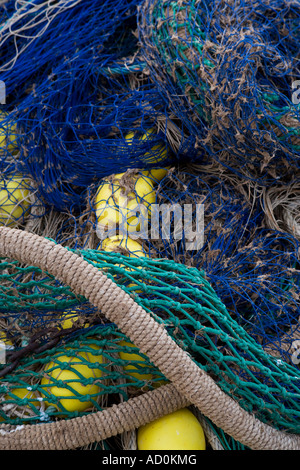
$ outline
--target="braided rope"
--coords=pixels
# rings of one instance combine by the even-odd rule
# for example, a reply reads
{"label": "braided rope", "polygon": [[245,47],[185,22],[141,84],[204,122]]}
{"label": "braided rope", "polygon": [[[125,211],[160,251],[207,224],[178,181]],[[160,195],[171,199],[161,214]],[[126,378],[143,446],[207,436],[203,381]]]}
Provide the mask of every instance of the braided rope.
{"label": "braided rope", "polygon": [[152,391],[113,406],[103,411],[67,420],[62,420],[51,423],[15,427],[7,424],[0,425],[0,450],[72,450],[92,443],[97,442],[127,431],[131,431],[166,414],[171,413],[188,405],[188,401],[178,392],[173,385],[169,384]]}

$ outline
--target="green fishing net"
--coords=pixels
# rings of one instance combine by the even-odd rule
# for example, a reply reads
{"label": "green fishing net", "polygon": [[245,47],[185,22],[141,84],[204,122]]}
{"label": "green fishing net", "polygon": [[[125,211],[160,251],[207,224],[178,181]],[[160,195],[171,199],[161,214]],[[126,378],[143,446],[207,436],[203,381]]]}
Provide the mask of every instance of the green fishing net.
{"label": "green fishing net", "polygon": [[[6,359],[0,369],[1,378],[0,387],[1,400],[0,417],[3,422],[14,424],[34,423],[68,418],[96,411],[167,383],[163,374],[99,311],[83,297],[79,298],[66,286],[60,284],[55,278],[35,267],[22,265],[15,261],[3,259],[1,263],[0,299],[0,326],[7,340]],[[254,414],[262,421],[278,429],[293,433],[299,433],[299,376],[297,366],[270,355],[247,333],[229,313],[212,288],[203,271],[167,259],[131,258],[119,253],[110,253],[93,250],[75,251],[87,261],[101,270],[129,294],[158,322],[164,325],[167,332],[179,346],[187,352],[195,363],[209,374],[224,392],[234,399],[247,411]]]}

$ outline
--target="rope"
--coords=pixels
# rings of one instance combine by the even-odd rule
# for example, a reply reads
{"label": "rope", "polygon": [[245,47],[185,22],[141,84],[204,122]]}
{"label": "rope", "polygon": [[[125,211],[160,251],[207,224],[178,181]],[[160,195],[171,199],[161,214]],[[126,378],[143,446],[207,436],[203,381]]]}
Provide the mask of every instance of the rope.
{"label": "rope", "polygon": [[179,393],[173,385],[169,384],[129,400],[113,406],[103,411],[67,420],[62,420],[51,423],[13,427],[9,425],[0,425],[0,450],[72,450],[92,443],[97,442],[127,431],[131,431],[162,416],[189,405],[188,401]]}
{"label": "rope", "polygon": [[[300,437],[296,435],[290,435],[266,425],[240,407],[238,403],[225,394],[216,384],[213,379],[195,364],[186,352],[176,345],[163,326],[157,322],[125,292],[95,267],[91,265],[78,255],[47,239],[19,230],[2,227],[0,231],[0,256],[16,259],[22,262],[36,266],[43,270],[48,272],[67,285],[78,295],[82,295],[96,307],[126,335],[173,384],[177,391],[196,407],[217,426],[236,440],[254,450],[300,450]],[[38,442],[45,441],[47,437],[43,435],[43,428],[39,427],[38,435],[35,435],[32,445],[36,446]],[[73,420],[59,424],[73,436]],[[11,445],[17,445],[20,437],[16,440],[14,432],[4,436],[6,440],[11,438]],[[19,433],[26,432],[27,427]]]}

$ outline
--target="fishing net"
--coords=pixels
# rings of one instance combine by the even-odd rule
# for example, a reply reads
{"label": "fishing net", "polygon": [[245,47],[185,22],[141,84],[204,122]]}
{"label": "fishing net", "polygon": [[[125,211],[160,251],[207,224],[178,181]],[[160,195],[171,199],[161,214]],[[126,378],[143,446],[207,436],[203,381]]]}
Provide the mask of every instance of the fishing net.
{"label": "fishing net", "polygon": [[[36,103],[35,118],[32,114],[34,107],[30,107],[30,114],[23,115],[22,120],[25,130],[22,141],[27,154],[19,156],[23,174],[29,174],[34,179],[41,195],[48,205],[61,211],[81,208],[87,189],[92,182],[117,172],[125,171],[129,168],[150,167],[162,158],[157,146],[162,143],[167,145],[163,132],[153,134],[147,139],[139,139],[147,130],[154,128],[157,117],[164,110],[147,110],[149,100],[160,105],[155,90],[146,87],[138,90],[116,93],[107,92],[103,100],[99,94],[96,104],[88,104],[89,95],[79,104],[69,106],[68,97],[62,99],[62,103],[59,109],[53,109],[52,100],[54,96],[48,95],[46,100]],[[134,129],[136,133],[135,139],[128,141],[126,137]],[[165,155],[164,164],[169,162],[170,157]]]}
{"label": "fishing net", "polygon": [[[99,185],[91,186],[86,199],[86,209],[79,214],[65,214],[62,218],[56,217],[52,233],[56,242],[74,249],[105,249],[136,257],[164,258],[205,271],[206,275],[233,318],[260,344],[275,356],[290,362],[294,356],[294,342],[297,337],[299,314],[299,240],[290,233],[268,227],[269,215],[265,212],[263,195],[249,192],[249,188],[236,179],[230,180],[224,175],[218,176],[211,173],[194,173],[169,169],[160,182],[150,184],[151,179],[141,171],[129,171],[118,178],[113,176]],[[102,215],[114,222],[120,221],[117,217],[119,194],[121,187],[128,188],[126,203],[126,215],[131,223],[125,227],[130,233],[116,232],[111,243],[101,236],[98,225]],[[137,199],[141,197],[158,209],[159,220],[154,219],[155,210],[144,218],[136,215]],[[178,226],[178,213],[182,220],[187,207],[190,211],[191,227],[186,223]],[[137,189],[133,182],[140,180],[145,183],[143,196]],[[101,188],[105,190],[100,209],[96,201]],[[198,209],[203,206],[203,217],[197,227]],[[190,244],[196,233],[200,236],[200,244]],[[135,230],[146,221],[146,231]],[[41,233],[41,224],[39,226],[35,233]],[[110,233],[104,233],[105,237],[110,237]]]}
{"label": "fishing net", "polygon": [[0,254],[0,347],[0,401],[0,449],[137,449],[136,430],[143,424],[187,406],[202,424],[208,444],[214,449],[299,449],[299,224],[299,106],[296,102],[299,73],[299,4],[293,1],[217,1],[101,0],[13,1],[0,2],[0,85],[5,84],[6,104],[0,117],[0,226]]}
{"label": "fishing net", "polygon": [[[85,197],[85,204],[80,212],[65,213],[61,219],[54,238],[60,244],[75,248],[99,248],[101,244],[101,233],[98,229],[102,220],[110,219],[120,229],[115,233],[125,237],[129,236],[143,242],[144,252],[155,257],[164,256],[167,252],[181,261],[180,256],[184,257],[187,249],[191,256],[201,258],[200,246],[189,246],[197,228],[211,254],[231,249],[232,254],[238,245],[249,239],[262,222],[264,215],[255,195],[248,195],[249,188],[240,181],[231,181],[222,175],[195,171],[191,168],[180,168],[170,167],[150,170],[134,169],[105,178],[99,182],[90,185]],[[183,218],[185,209],[190,215],[185,225],[176,230],[174,221],[177,209]],[[119,218],[114,214],[118,211],[126,215]],[[169,223],[162,224],[163,217],[168,217]],[[199,210],[202,206],[204,214],[203,219]],[[162,225],[169,228],[164,234]],[[111,234],[107,232],[103,235],[108,238]],[[197,220],[203,225],[196,227]],[[147,216],[143,212],[143,206],[147,211]],[[240,240],[242,233],[244,238]]]}
{"label": "fishing net", "polygon": [[[60,0],[56,2],[39,0],[28,2],[9,0],[1,10],[1,62],[0,71],[2,80],[6,83],[9,102],[16,102],[20,97],[28,95],[34,87],[48,80],[54,80],[56,69],[64,64],[65,70],[71,72],[75,69],[81,77],[105,60],[112,65],[124,49],[124,45],[131,35],[131,28],[137,5],[141,2],[132,0],[106,0],[102,1]],[[131,38],[130,53],[135,53]],[[126,40],[120,41],[122,34],[126,36]],[[129,33],[125,34],[124,26],[128,28]]]}
{"label": "fishing net", "polygon": [[138,27],[142,53],[153,81],[157,85],[173,113],[182,120],[187,135],[193,137],[195,144],[199,149],[204,148],[213,159],[243,177],[264,185],[293,179],[295,170],[299,170],[299,101],[297,97],[297,85],[299,77],[299,21],[300,11],[298,2],[272,1],[203,1],[175,2],[167,0],[148,0],[139,8]]}
{"label": "fishing net", "polygon": [[[168,117],[164,104],[155,88],[146,77],[138,78],[142,65],[137,57],[137,38],[133,35],[136,24],[135,12],[138,1],[110,1],[93,2],[71,1],[49,2],[9,2],[2,14],[8,17],[1,30],[1,55],[0,76],[6,86],[7,100],[5,111],[1,116],[1,147],[0,166],[3,173],[19,172],[33,180],[44,204],[62,211],[81,204],[87,188],[94,180],[128,168],[153,166],[162,157],[156,149],[158,141],[168,145],[165,130]],[[154,126],[156,131],[147,139],[139,139],[143,134]],[[137,131],[129,144],[126,136],[131,131]],[[171,155],[165,155],[166,163]]]}
{"label": "fishing net", "polygon": [[[163,257],[204,270],[214,288],[232,315],[259,344],[288,361],[293,357],[293,342],[297,336],[299,317],[299,240],[290,233],[267,227],[265,213],[260,197],[245,193],[243,185],[234,184],[223,177],[222,179],[210,174],[195,175],[179,172],[168,175],[161,183],[157,190],[157,200],[160,205],[167,201],[177,202],[183,207],[187,204],[204,204],[204,232],[203,243],[199,250],[186,250],[186,238],[182,233],[180,239],[176,239],[173,232],[171,238],[165,239],[162,227],[158,238],[148,240],[148,248],[152,256]],[[194,205],[193,220],[196,221],[196,210]]]}
{"label": "fishing net", "polygon": [[[14,347],[7,351],[7,361],[1,371],[2,402],[1,415],[6,422],[17,423],[34,422],[72,416],[72,402],[76,399],[96,410],[120,396],[127,401],[129,394],[140,394],[145,386],[150,389],[169,381],[144,355],[141,360],[120,359],[122,352],[140,351],[130,344],[130,336],[120,332],[116,325],[84,297],[78,298],[69,288],[40,268],[25,266],[6,257],[2,271],[1,291],[2,329]],[[142,307],[180,348],[188,353],[193,362],[201,369],[209,374],[223,391],[235,400],[240,406],[263,422],[288,433],[298,433],[299,409],[297,402],[298,381],[297,366],[278,360],[264,350],[229,313],[210,284],[204,272],[166,259],[135,258],[96,250],[81,250],[80,258],[102,271],[119,286],[122,292],[127,292],[138,306]],[[83,367],[79,372],[81,386],[90,386],[88,395],[76,393],[76,368],[78,364]],[[72,312],[74,316],[73,326],[69,330],[64,327],[65,314]],[[83,368],[88,357],[93,372],[85,382]],[[62,370],[72,373],[72,378],[67,385],[58,378]],[[129,371],[125,365],[131,365],[137,377],[128,377]],[[77,408],[73,415],[81,416]],[[22,396],[24,389],[31,393]],[[67,253],[71,255],[73,250],[68,249]]]}

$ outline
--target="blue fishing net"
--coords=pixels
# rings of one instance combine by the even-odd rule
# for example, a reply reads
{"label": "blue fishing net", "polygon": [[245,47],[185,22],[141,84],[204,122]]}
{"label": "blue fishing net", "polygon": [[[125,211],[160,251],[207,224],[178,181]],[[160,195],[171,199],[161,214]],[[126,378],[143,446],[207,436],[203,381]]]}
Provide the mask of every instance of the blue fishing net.
{"label": "blue fishing net", "polygon": [[300,129],[300,110],[295,88],[299,79],[299,29],[300,7],[299,2],[289,2],[277,0],[236,0],[228,2],[222,0],[178,2],[167,0],[146,0],[140,10],[138,27],[142,53],[153,81],[157,85],[173,113],[184,122],[186,133],[194,138],[195,145],[206,149],[211,158],[243,177],[264,185],[299,177],[293,173],[299,169]]}
{"label": "blue fishing net", "polygon": [[[167,121],[165,106],[154,86],[144,77],[138,82],[138,73],[143,67],[135,56],[137,49],[137,38],[133,35],[136,24],[135,14],[138,1],[111,1],[92,2],[60,2],[52,6],[40,1],[15,7],[14,12],[10,1],[4,12],[5,17],[11,12],[7,23],[3,24],[0,75],[7,88],[6,114],[2,116],[0,133],[4,135],[13,134],[13,138],[3,140],[1,148],[0,169],[5,174],[17,171],[33,179],[45,204],[60,210],[69,209],[73,206],[79,207],[89,184],[96,179],[133,167],[150,166],[160,156],[153,149],[157,141],[166,141],[165,126],[148,140],[141,141],[140,136],[156,123],[159,115]],[[138,132],[129,144],[125,138],[128,132],[133,130]]]}
{"label": "blue fishing net", "polygon": [[[59,89],[54,95],[50,93],[44,100],[31,104],[30,112],[23,115],[19,122],[24,131],[22,139],[25,151],[21,156],[22,172],[30,174],[37,183],[40,191],[46,201],[59,210],[69,209],[74,206],[80,207],[89,185],[94,181],[115,173],[125,171],[129,168],[153,166],[153,162],[160,157],[159,152],[152,149],[159,142],[167,142],[164,133],[153,135],[151,141],[138,139],[141,134],[154,125],[156,116],[164,111],[154,89],[147,86],[138,90],[123,90],[118,93],[104,90],[102,99],[100,85],[97,90],[99,98],[91,102],[89,95],[76,99]],[[133,143],[126,140],[126,135],[133,130],[138,133]],[[145,110],[151,100],[154,111],[148,115]],[[52,103],[53,95],[57,98],[57,104],[61,101],[61,106],[53,107]],[[79,89],[75,85],[74,94]],[[160,108],[155,110],[156,103]]]}
{"label": "blue fishing net", "polygon": [[[1,79],[6,83],[10,100],[14,102],[16,98],[29,93],[28,88],[33,87],[46,80],[51,74],[55,75],[55,69],[64,63],[66,74],[69,67],[75,66],[78,73],[83,76],[87,73],[92,65],[101,64],[102,55],[113,60],[113,54],[120,50],[120,37],[122,25],[124,35],[124,26],[131,30],[130,21],[134,20],[137,5],[142,2],[135,0],[118,0],[84,1],[72,0],[53,2],[47,2],[40,0],[35,0],[28,2],[17,2],[9,0],[2,9],[1,30],[1,54],[0,71]],[[135,48],[131,47],[130,54],[134,53]]]}

